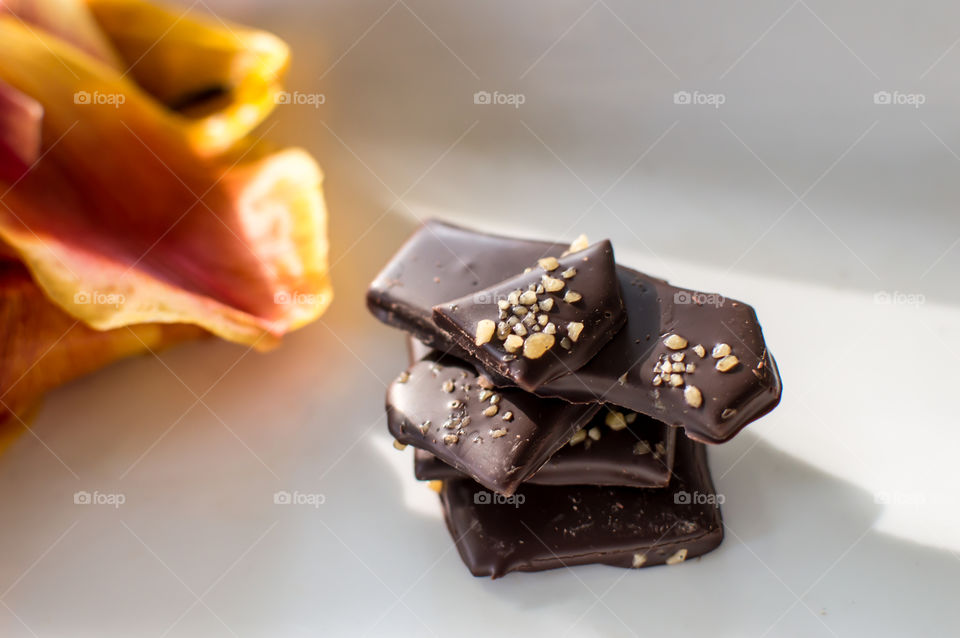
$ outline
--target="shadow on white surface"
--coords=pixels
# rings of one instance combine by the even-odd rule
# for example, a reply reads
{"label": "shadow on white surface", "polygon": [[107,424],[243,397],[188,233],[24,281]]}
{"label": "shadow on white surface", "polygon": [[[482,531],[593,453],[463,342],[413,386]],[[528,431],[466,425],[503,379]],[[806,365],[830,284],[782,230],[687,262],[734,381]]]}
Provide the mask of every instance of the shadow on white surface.
{"label": "shadow on white surface", "polygon": [[[720,636],[937,635],[960,621],[951,593],[960,572],[960,560],[948,550],[940,550],[891,537],[872,529],[883,509],[870,493],[828,475],[778,451],[748,432],[730,444],[710,450],[715,477],[735,467],[716,483],[726,498],[724,513],[727,536],[719,550],[681,566],[632,571],[601,566],[581,567],[534,574],[513,574],[496,581],[473,578],[452,551],[419,580],[429,563],[414,567],[407,580],[416,585],[404,600],[412,612],[398,605],[374,626],[372,633],[387,636],[396,622],[416,633],[414,612],[437,634],[485,635],[502,628],[542,635],[687,635],[704,632]],[[410,456],[403,453],[404,461],[390,483],[402,482],[400,493],[420,491],[429,499],[438,500],[430,490],[412,480]],[[469,601],[468,610],[483,610],[475,625],[465,623],[462,603],[439,609],[435,601],[451,597]],[[397,498],[396,517],[412,516],[409,495]],[[904,600],[904,590],[922,581],[925,595]],[[434,534],[413,542],[430,547],[440,556]],[[396,544],[397,552],[409,552],[410,540]],[[388,437],[378,437],[379,446],[390,446]],[[397,534],[406,538],[407,528]]]}

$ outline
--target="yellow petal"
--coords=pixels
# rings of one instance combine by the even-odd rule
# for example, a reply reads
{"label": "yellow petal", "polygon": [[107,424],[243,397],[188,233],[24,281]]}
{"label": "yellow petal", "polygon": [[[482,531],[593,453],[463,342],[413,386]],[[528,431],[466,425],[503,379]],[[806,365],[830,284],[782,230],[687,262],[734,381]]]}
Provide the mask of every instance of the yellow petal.
{"label": "yellow petal", "polygon": [[139,0],[87,0],[95,18],[129,67],[129,73],[139,85],[169,107],[197,117],[190,117],[189,136],[198,149],[210,152],[222,151],[245,136],[275,108],[289,59],[289,52],[286,44],[271,34],[196,15],[192,12],[174,11]]}
{"label": "yellow petal", "polygon": [[110,43],[96,23],[83,0],[0,0],[0,14],[8,13],[32,29],[47,32],[65,42],[69,42],[87,54],[116,69],[122,68],[122,62]]}
{"label": "yellow petal", "polygon": [[331,301],[331,290],[327,275],[326,214],[321,194],[319,169],[306,153],[294,149],[263,157],[261,147],[248,147],[227,156],[200,157],[183,123],[118,73],[55,39],[29,32],[16,22],[0,17],[0,78],[43,105],[44,158],[8,193],[0,207],[0,237],[16,251],[37,282],[56,304],[96,329],[109,329],[146,322],[191,323],[233,341],[269,348],[280,335],[320,315]]}

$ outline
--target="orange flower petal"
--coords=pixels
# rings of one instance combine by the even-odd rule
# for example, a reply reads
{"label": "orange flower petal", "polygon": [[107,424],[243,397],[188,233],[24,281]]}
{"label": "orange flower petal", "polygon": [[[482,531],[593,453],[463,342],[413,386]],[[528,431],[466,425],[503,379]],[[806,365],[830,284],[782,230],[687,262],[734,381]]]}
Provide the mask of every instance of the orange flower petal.
{"label": "orange flower petal", "polygon": [[288,46],[272,34],[160,7],[141,0],[88,0],[88,4],[96,20],[119,52],[137,84],[172,109],[177,109],[190,116],[189,136],[199,150],[217,152],[224,150],[245,136],[273,110],[282,87],[280,82],[289,62]]}
{"label": "orange flower petal", "polygon": [[150,350],[156,351],[172,344],[204,336],[204,331],[192,326],[147,324],[107,331],[92,330],[50,302],[33,282],[25,268],[19,263],[0,260],[0,330],[4,336],[0,343],[0,446],[9,443],[19,424],[27,419],[41,397],[47,390],[100,368],[118,359]]}
{"label": "orange flower petal", "polygon": [[0,78],[41,103],[45,109],[43,121],[44,157],[9,193],[0,207],[0,238],[15,250],[48,296],[68,313],[95,328],[105,330],[144,322],[191,323],[233,341],[269,347],[278,336],[321,315],[332,298],[326,271],[327,251],[320,171],[308,154],[294,149],[264,157],[260,147],[250,147],[229,157],[199,158],[189,130],[124,77],[55,39],[28,31],[15,21],[0,18]]}
{"label": "orange flower petal", "polygon": [[22,177],[39,156],[40,144],[41,118],[43,110],[39,103],[4,83],[0,81],[0,180],[14,182]]}

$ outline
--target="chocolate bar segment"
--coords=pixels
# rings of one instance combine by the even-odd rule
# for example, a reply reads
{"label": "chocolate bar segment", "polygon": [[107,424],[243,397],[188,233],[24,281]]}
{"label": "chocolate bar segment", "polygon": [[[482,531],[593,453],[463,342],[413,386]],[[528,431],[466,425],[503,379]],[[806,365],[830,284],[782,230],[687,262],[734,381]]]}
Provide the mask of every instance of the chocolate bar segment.
{"label": "chocolate bar segment", "polygon": [[[741,302],[717,297],[716,305],[697,303],[688,299],[705,299],[705,294],[682,290],[620,266],[621,282],[633,292],[625,294],[629,317],[627,324],[597,356],[573,375],[566,375],[537,390],[541,396],[560,396],[572,401],[598,400],[631,409],[685,430],[689,438],[706,443],[726,442],[748,424],[773,409],[780,401],[781,383],[775,362],[767,349],[753,308]],[[635,324],[631,319],[649,312],[641,299],[652,294],[657,298],[659,331],[650,333],[643,319]]]}
{"label": "chocolate bar segment", "polygon": [[[534,390],[538,395],[578,402],[605,402],[638,412],[684,429],[688,437],[707,443],[724,442],[778,404],[782,388],[774,360],[767,350],[755,313],[749,305],[722,297],[685,290],[623,266],[616,267],[627,315],[626,324],[587,364]],[[366,298],[371,312],[386,323],[407,330],[429,345],[462,356],[470,356],[433,322],[432,307],[445,301],[479,291],[505,279],[541,257],[561,253],[565,248],[558,244],[501,237],[477,233],[432,220],[415,233],[373,282]],[[497,386],[510,381],[488,370]],[[664,376],[664,358],[669,359],[670,369]],[[674,371],[674,364],[683,364],[683,370]],[[682,354],[682,362],[672,359]]]}
{"label": "chocolate bar segment", "polygon": [[[575,436],[576,443],[564,445],[526,482],[541,485],[595,485],[646,488],[667,487],[674,462],[676,429],[642,415],[633,414],[635,420],[621,429],[622,420],[631,416],[602,409],[585,427],[583,436]],[[415,450],[415,476],[421,480],[463,479],[464,475],[426,451]]]}
{"label": "chocolate bar segment", "polygon": [[565,244],[526,241],[473,232],[430,219],[413,234],[384,267],[368,289],[367,304],[371,313],[383,322],[411,333],[427,345],[445,352],[455,349],[454,343],[445,332],[438,330],[432,318],[433,306],[495,284],[522,271],[540,258],[561,253],[569,247]]}
{"label": "chocolate bar segment", "polygon": [[[541,259],[523,273],[480,291],[438,305],[433,308],[433,320],[459,346],[482,364],[485,369],[506,377],[525,390],[531,391],[548,381],[576,370],[586,364],[616,333],[626,321],[611,243],[603,241],[563,257],[549,256]],[[487,256],[496,261],[497,254]]]}
{"label": "chocolate bar segment", "polygon": [[646,489],[588,486],[545,486],[525,484],[512,497],[506,498],[490,494],[477,484],[465,479],[444,481],[440,496],[446,521],[461,557],[473,575],[497,578],[513,571],[537,571],[583,564],[598,563],[627,568],[679,563],[710,551],[719,545],[723,536],[722,519],[707,465],[705,446],[682,438],[678,441],[675,477],[667,489]]}
{"label": "chocolate bar segment", "polygon": [[489,489],[505,495],[512,494],[519,484],[531,476],[598,411],[599,405],[573,404],[554,399],[544,399],[515,388],[496,389],[470,365],[460,360],[439,355],[429,356],[413,365],[389,386],[386,405],[389,430],[398,441],[428,451]]}
{"label": "chocolate bar segment", "polygon": [[[555,485],[610,485],[640,487],[662,487],[668,484],[674,462],[675,452],[676,429],[637,413],[624,413],[606,406],[598,412],[582,430],[574,434],[570,443],[560,448],[528,482]],[[438,480],[464,478],[463,474],[425,450],[416,449],[414,457],[415,476],[421,480]],[[438,356],[442,354],[409,335],[406,340],[410,364],[429,356]]]}

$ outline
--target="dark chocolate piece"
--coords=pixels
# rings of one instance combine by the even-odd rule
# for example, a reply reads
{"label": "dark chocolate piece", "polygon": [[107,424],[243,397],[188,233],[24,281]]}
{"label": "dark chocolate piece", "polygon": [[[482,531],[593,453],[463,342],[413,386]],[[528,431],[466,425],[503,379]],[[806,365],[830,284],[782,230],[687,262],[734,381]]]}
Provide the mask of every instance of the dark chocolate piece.
{"label": "dark chocolate piece", "polygon": [[473,575],[499,577],[513,571],[536,571],[576,565],[598,563],[627,568],[678,563],[716,548],[723,539],[722,518],[707,464],[705,446],[682,438],[677,442],[677,459],[674,478],[667,489],[646,489],[588,486],[544,486],[525,484],[510,498],[494,496],[469,479],[443,481],[441,496],[446,522],[463,560]]}
{"label": "dark chocolate piece", "polygon": [[573,404],[554,399],[544,399],[515,388],[496,389],[469,364],[455,358],[439,355],[428,357],[414,364],[390,385],[387,394],[388,428],[398,441],[428,451],[488,488],[504,495],[512,494],[519,484],[531,476],[597,412],[599,405]]}
{"label": "dark chocolate piece", "polygon": [[[767,351],[759,324],[751,306],[719,296],[685,290],[623,266],[616,267],[627,312],[627,323],[593,359],[574,373],[562,376],[537,389],[539,396],[558,397],[574,402],[605,402],[642,413],[677,427],[684,427],[688,437],[707,443],[726,442],[748,423],[767,413],[780,402],[781,382],[772,356]],[[429,221],[413,235],[373,281],[367,298],[369,309],[384,322],[411,332],[427,344],[459,356],[468,356],[432,321],[432,307],[450,299],[481,290],[521,270],[541,257],[561,253],[565,247],[550,243],[484,235],[436,221]],[[737,361],[726,373],[714,368],[722,360],[710,356],[715,346],[728,343]],[[684,354],[684,362],[672,362],[666,383],[656,369],[663,355]],[[688,347],[673,351],[663,342],[672,333],[687,342]],[[678,386],[672,386],[672,363],[684,363]],[[491,376],[498,386],[508,382],[499,375]],[[693,348],[703,346],[705,357],[701,358]],[[691,405],[700,393],[700,408]],[[686,363],[693,363],[693,372],[686,373]]]}
{"label": "dark chocolate piece", "polygon": [[[582,441],[562,447],[526,482],[541,485],[596,485],[644,488],[664,487],[668,485],[674,461],[676,438],[676,429],[642,415],[633,414],[637,421],[615,432],[605,422],[609,411],[602,409],[585,428],[588,432],[596,427],[600,437],[597,441],[586,435]],[[417,479],[427,480],[463,479],[464,475],[426,451],[415,450],[415,474]]]}
{"label": "dark chocolate piece", "polygon": [[[675,455],[676,429],[637,413],[622,414],[613,409],[605,408],[598,412],[580,433],[576,433],[573,438],[582,440],[561,447],[528,482],[555,485],[609,485],[639,487],[664,487],[669,483]],[[415,476],[421,480],[436,480],[464,478],[463,474],[425,450],[416,449],[414,466]],[[410,364],[431,355],[436,356],[441,354],[409,335],[406,340]],[[597,441],[587,433],[595,427],[600,437]]]}
{"label": "dark chocolate piece", "polygon": [[[525,390],[532,391],[548,381],[577,370],[593,358],[624,324],[626,319],[610,241],[603,241],[558,259],[559,255],[542,258],[525,272],[480,291],[433,307],[433,319],[457,345],[468,352],[486,369],[502,375]],[[497,254],[488,257],[496,261]]]}

